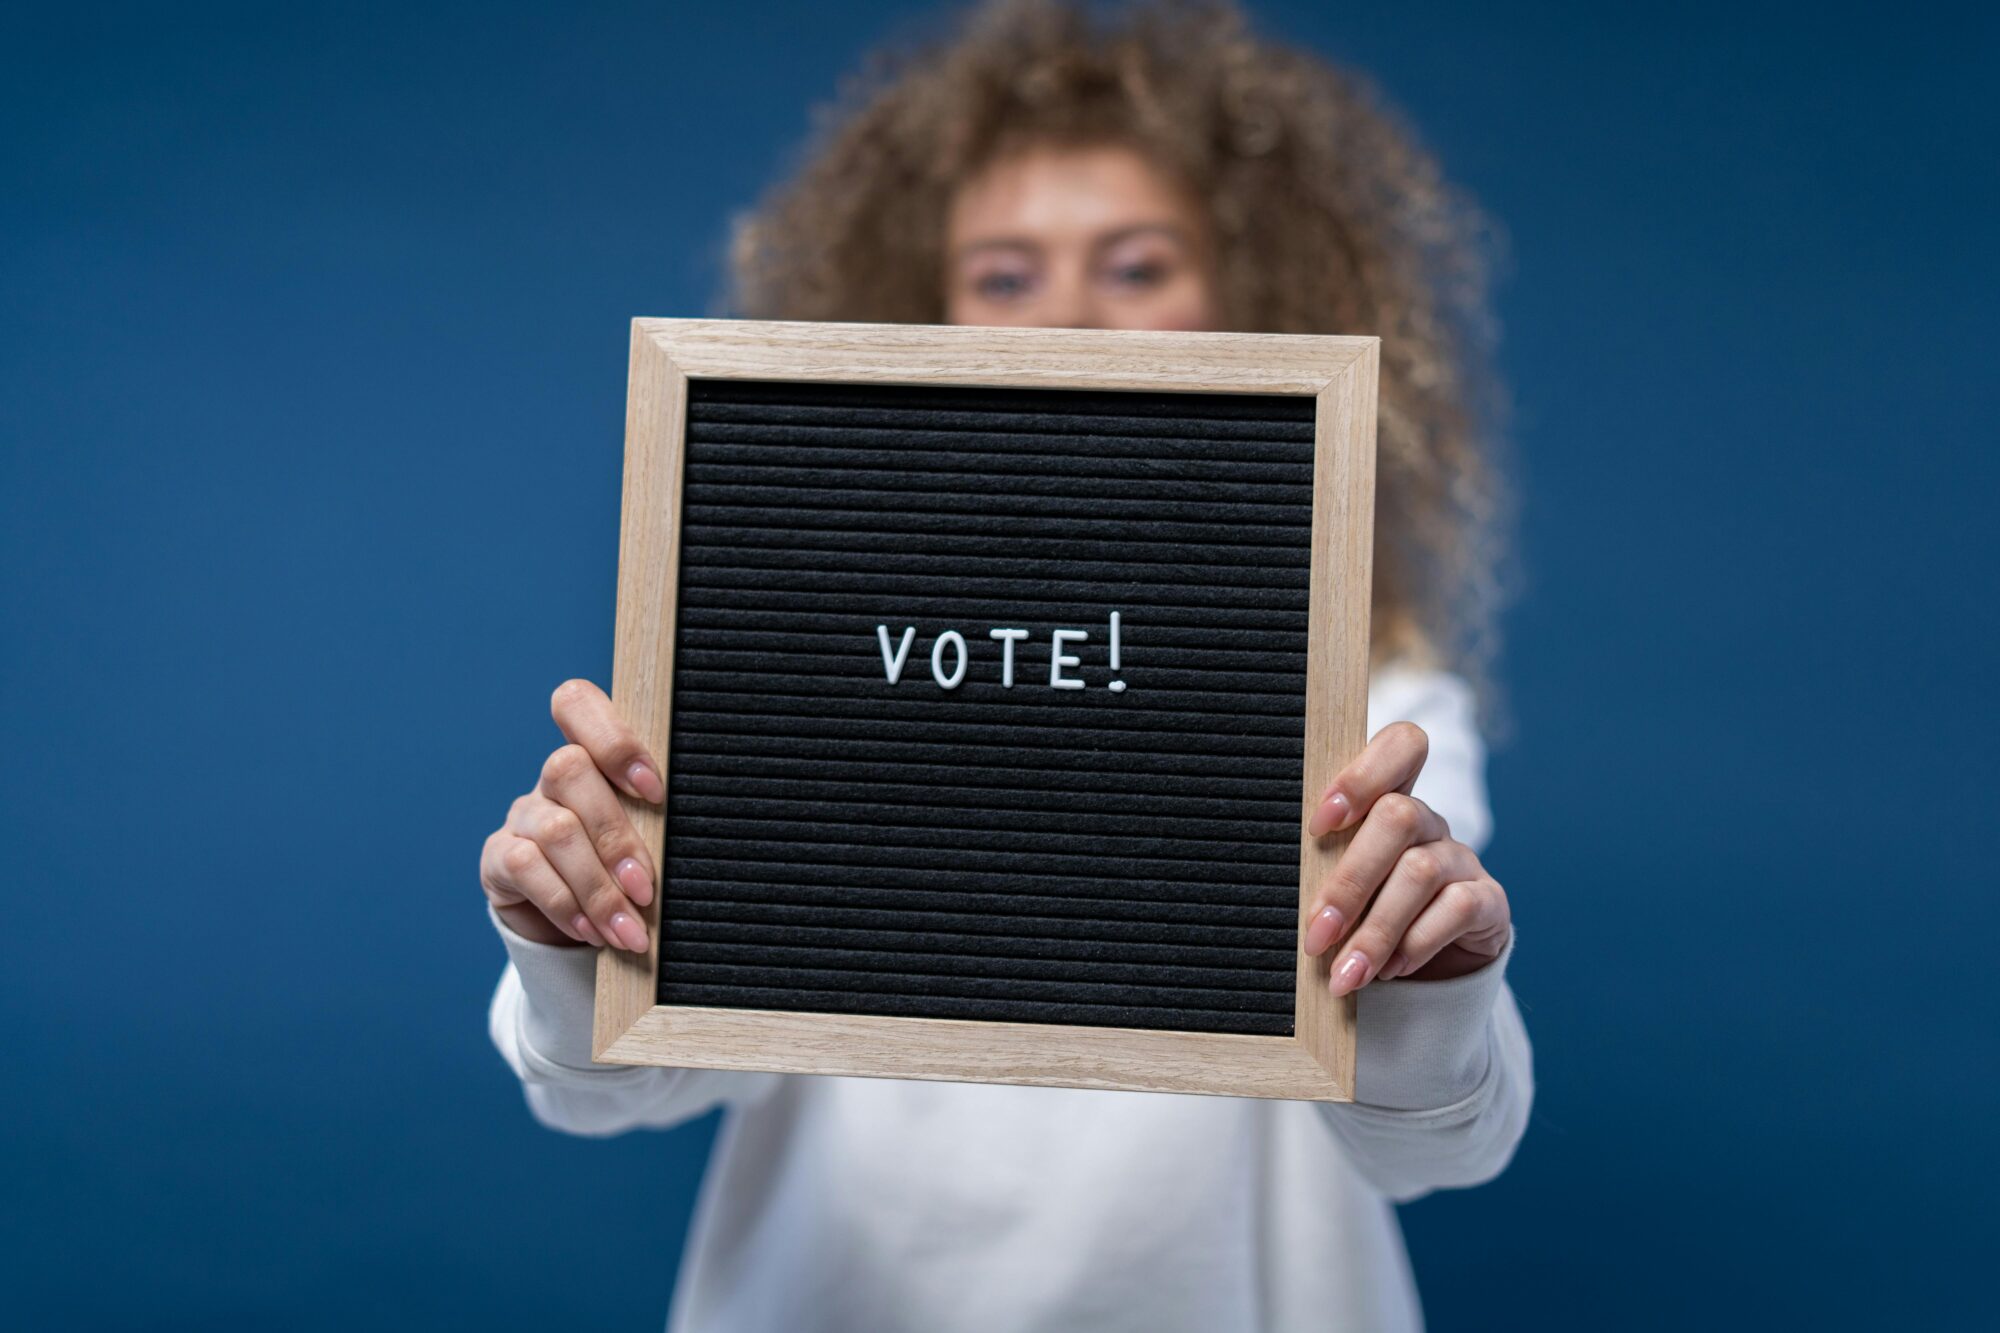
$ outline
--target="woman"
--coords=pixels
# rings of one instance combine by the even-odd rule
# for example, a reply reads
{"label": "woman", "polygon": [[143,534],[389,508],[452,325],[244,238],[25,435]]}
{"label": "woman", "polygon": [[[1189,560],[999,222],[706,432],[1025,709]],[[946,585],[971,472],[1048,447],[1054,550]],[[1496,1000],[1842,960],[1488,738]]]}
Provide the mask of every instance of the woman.
{"label": "woman", "polygon": [[675,1329],[1411,1329],[1421,1320],[1391,1201],[1490,1179],[1510,1160],[1532,1098],[1529,1046],[1502,975],[1512,936],[1507,898],[1477,856],[1489,826],[1470,678],[1479,676],[1494,486],[1472,430],[1481,292],[1465,209],[1424,154],[1344,76],[1301,53],[1257,41],[1230,9],[1147,8],[1103,27],[1058,4],[1010,2],[977,12],[956,39],[858,88],[808,164],[743,225],[734,259],[738,310],[757,317],[1380,334],[1383,338],[1373,740],[1335,782],[1309,821],[1313,836],[1354,828],[1353,844],[1302,926],[1307,951],[1333,954],[1332,987],[1360,999],[1357,1103],[1341,1105],[591,1065],[592,946],[641,950],[657,872],[613,793],[660,801],[661,772],[595,684],[565,682],[552,709],[566,740],[484,848],[481,882],[511,961],[492,1004],[491,1032],[543,1123],[579,1135],[673,1126],[719,1105],[729,1108],[675,1295]]}

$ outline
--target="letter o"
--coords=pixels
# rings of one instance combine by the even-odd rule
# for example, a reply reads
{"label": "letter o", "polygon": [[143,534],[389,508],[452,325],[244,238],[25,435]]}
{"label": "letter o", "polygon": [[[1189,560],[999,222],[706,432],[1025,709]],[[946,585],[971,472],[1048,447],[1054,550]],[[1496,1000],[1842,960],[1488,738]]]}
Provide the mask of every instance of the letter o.
{"label": "letter o", "polygon": [[[934,644],[931,656],[931,668],[935,680],[942,688],[949,690],[957,688],[965,677],[968,664],[968,655],[966,641],[956,630],[948,630],[939,636]],[[955,647],[957,658],[955,670],[948,678],[942,670],[942,653],[948,642]]]}

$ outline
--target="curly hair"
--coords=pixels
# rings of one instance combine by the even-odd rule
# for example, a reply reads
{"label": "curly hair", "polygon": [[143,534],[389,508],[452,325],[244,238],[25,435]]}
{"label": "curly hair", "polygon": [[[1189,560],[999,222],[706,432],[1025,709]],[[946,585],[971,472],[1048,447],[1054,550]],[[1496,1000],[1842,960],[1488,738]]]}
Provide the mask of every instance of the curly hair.
{"label": "curly hair", "polygon": [[1500,398],[1488,369],[1493,325],[1486,296],[1493,234],[1473,201],[1445,181],[1437,163],[1366,81],[1309,53],[1260,38],[1232,3],[1138,3],[1108,14],[1062,0],[992,0],[969,11],[949,37],[912,51],[878,53],[821,116],[803,165],[735,224],[729,308],[751,318],[936,323],[945,318],[945,220],[956,189],[991,162],[1033,144],[1128,146],[1180,183],[1209,214],[1222,327],[1248,332],[1376,334],[1381,340],[1374,658],[1456,668],[1490,698],[1506,495],[1491,454],[1498,441]]}

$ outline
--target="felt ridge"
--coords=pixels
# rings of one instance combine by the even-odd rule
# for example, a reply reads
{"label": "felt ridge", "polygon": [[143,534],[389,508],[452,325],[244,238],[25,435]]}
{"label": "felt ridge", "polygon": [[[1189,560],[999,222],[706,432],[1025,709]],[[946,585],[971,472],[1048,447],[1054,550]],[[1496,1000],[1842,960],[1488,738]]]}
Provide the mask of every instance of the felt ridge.
{"label": "felt ridge", "polygon": [[1106,937],[1039,936],[1009,937],[963,931],[897,929],[886,926],[861,928],[820,926],[808,923],[742,922],[683,918],[674,937],[679,945],[697,944],[927,955],[949,961],[959,954],[1032,961],[1050,959],[1080,961],[1104,959],[1119,963],[1162,963],[1191,967],[1267,970],[1273,953],[1291,954],[1295,942],[1273,947],[1223,944],[1200,940],[1160,943],[1141,935]]}
{"label": "felt ridge", "polygon": [[[684,497],[682,513],[684,535],[712,529],[768,530],[773,527],[816,534],[858,532],[881,539],[917,536],[985,536],[1020,542],[1024,530],[1015,516],[978,510],[944,513],[884,512],[867,508],[812,506],[706,506],[696,497]],[[1042,515],[1036,532],[1046,540],[1117,542],[1135,550],[1148,543],[1184,546],[1199,545],[1213,536],[1213,530],[1199,519],[1119,518],[1085,515]],[[1217,551],[1246,546],[1285,551],[1301,539],[1295,525],[1261,526],[1233,528]]]}
{"label": "felt ridge", "polygon": [[864,491],[818,486],[769,486],[753,484],[709,483],[686,498],[699,515],[712,521],[718,512],[726,520],[729,513],[777,514],[845,511],[842,498],[851,493],[864,497],[870,513],[890,512],[930,517],[975,514],[993,518],[1027,519],[1048,518],[1124,519],[1145,522],[1174,521],[1251,523],[1311,529],[1311,503],[1303,501],[1270,502],[1224,501],[1209,498],[1107,497],[1013,492],[982,494],[962,488],[926,491]]}
{"label": "felt ridge", "polygon": [[[662,943],[662,965],[700,966],[706,983],[724,983],[736,978],[755,984],[768,982],[774,970],[804,986],[838,984],[826,974],[853,974],[890,993],[1002,994],[1021,999],[1077,999],[1128,1004],[1150,992],[1169,1002],[1197,993],[1206,1006],[1288,1012],[1294,1002],[1293,989],[1282,971],[1259,974],[1252,970],[1084,960],[1034,959],[956,953],[944,956],[880,951],[865,952],[775,945],[753,946],[713,945],[681,941]],[[1021,983],[1004,991],[991,983]]]}
{"label": "felt ridge", "polygon": [[[1245,734],[1238,737],[1236,746],[1204,752],[1187,746],[1192,739],[1220,745],[1210,737],[1167,731],[1114,730],[1099,726],[1088,744],[1045,741],[1052,761],[1105,762],[1113,754],[1139,772],[1138,757],[1196,765],[1233,759],[1287,761],[1249,770],[1253,775],[1279,776],[1298,766],[1303,754],[1303,741],[1292,737]],[[797,716],[783,713],[689,713],[682,735],[706,742],[778,738],[792,740],[803,749],[814,742],[836,739],[855,743],[854,755],[886,760],[891,746],[914,743],[883,735],[881,727],[866,718],[821,717],[815,735],[800,735]],[[929,724],[930,743],[963,753],[963,747],[1019,744],[1024,738],[1015,727],[945,722]],[[723,725],[705,725],[711,716]],[[1230,771],[1219,766],[1213,770],[1221,775]],[[724,751],[741,747],[732,743]]]}
{"label": "felt ridge", "polygon": [[1037,833],[1103,838],[1107,814],[1126,835],[1170,846],[1177,842],[1208,846],[1229,841],[1255,841],[1270,830],[1270,817],[1239,819],[1210,815],[1147,815],[1083,801],[1062,807],[985,807],[970,817],[963,806],[953,807],[935,799],[898,807],[893,816],[861,801],[799,797],[765,803],[741,791],[694,793],[679,791],[673,797],[687,821],[717,821],[722,825],[747,821],[823,829],[903,829],[959,833],[968,839],[962,845],[976,848],[979,833]]}
{"label": "felt ridge", "polygon": [[[1011,558],[1020,554],[1020,535],[995,532],[923,532],[875,524],[869,528],[810,528],[688,522],[682,525],[682,541],[696,552],[759,552],[776,549],[785,554],[868,554],[922,537],[929,552],[987,558]],[[1133,564],[1189,564],[1193,553],[1187,539],[1161,535],[1149,525],[1130,521],[1098,536],[1037,536],[1036,548],[1043,558],[1103,558],[1105,541],[1116,542],[1121,561]],[[1303,566],[1272,561],[1272,543],[1211,541],[1197,548],[1205,568],[1266,568],[1282,572]]]}
{"label": "felt ridge", "polygon": [[[1078,764],[1102,759],[1104,750],[1050,746],[1039,749],[1001,749],[986,746],[979,767],[950,762],[963,753],[960,745],[873,739],[861,753],[847,740],[792,736],[781,733],[730,735],[722,745],[713,737],[691,735],[675,738],[680,759],[702,762],[686,770],[720,778],[748,773],[783,773],[778,761],[827,767],[842,773],[858,771],[879,772],[885,764],[907,766],[919,778],[933,768],[950,767],[962,786],[989,786],[1018,768],[1050,772],[1050,764],[1073,757]],[[1268,795],[1288,778],[1286,757],[1232,755],[1186,756],[1127,748],[1119,752],[1119,772],[1103,772],[1072,766],[1055,768],[1044,788],[1048,790],[1093,790],[1089,784],[1111,781],[1131,785],[1133,775],[1180,784],[1180,790],[1198,792],[1202,784],[1227,781]]]}
{"label": "felt ridge", "polygon": [[663,1004],[977,1020],[1252,1035],[1290,1036],[1293,1032],[1292,1013],[1261,1013],[1159,1005],[1118,1005],[1078,1001],[1038,1002],[937,994],[872,994],[843,989],[829,990],[663,981],[659,999]]}
{"label": "felt ridge", "polygon": [[1125,911],[1157,911],[1169,903],[1268,910],[1272,914],[1251,923],[1296,922],[1297,904],[1280,901],[1285,886],[1271,865],[1218,862],[1210,876],[1195,875],[1201,864],[1133,866],[1130,873],[1119,873],[1120,859],[1056,866],[1056,858],[1043,858],[1041,871],[995,862],[990,869],[955,870],[939,856],[869,859],[834,854],[802,862],[797,856],[750,856],[728,847],[720,858],[708,846],[677,852],[668,858],[668,873],[676,879],[718,879],[743,886],[741,891],[788,900],[816,885],[828,889],[864,888],[887,897],[876,900],[923,910],[928,893],[940,903],[954,893],[972,899],[1011,895],[1035,896],[1052,903],[1075,897],[1124,906]]}
{"label": "felt ridge", "polygon": [[815,407],[852,416],[874,411],[934,413],[946,411],[997,413],[1009,419],[1044,414],[1076,419],[1107,415],[1178,422],[1217,420],[1263,420],[1299,424],[1312,422],[1316,405],[1308,395],[1253,394],[976,386],[845,384],[807,381],[695,380],[700,387],[690,392],[690,404],[705,410],[726,410],[732,407],[760,410]]}
{"label": "felt ridge", "polygon": [[772,939],[787,931],[833,931],[863,935],[884,943],[902,936],[982,942],[983,935],[998,935],[1007,943],[1073,944],[1162,942],[1190,948],[1292,952],[1298,944],[1289,923],[1272,926],[1246,921],[1166,921],[1151,914],[1094,917],[1077,913],[1089,910],[1092,900],[1061,900],[1068,914],[1020,909],[1022,900],[1008,895],[989,895],[990,910],[946,911],[761,899],[745,901],[729,897],[735,887],[728,881],[698,882],[711,893],[681,906],[681,926],[739,927],[769,932]]}
{"label": "felt ridge", "polygon": [[[992,920],[1023,918],[1022,928],[1031,935],[1049,918],[1063,922],[1062,930],[1092,931],[1113,926],[1136,928],[1130,884],[1100,886],[1074,879],[1038,883],[1013,876],[983,876],[974,884],[961,879],[940,887],[936,876],[891,867],[874,874],[866,867],[816,866],[780,880],[765,861],[748,866],[682,857],[669,863],[677,885],[704,894],[697,900],[676,904],[676,911],[698,912],[714,906],[736,915],[783,906],[828,911],[863,910],[892,913],[913,921],[924,916],[978,915]],[[1268,886],[1247,888],[1231,901],[1176,886],[1176,896],[1158,897],[1146,904],[1147,920],[1159,922],[1164,933],[1148,938],[1169,939],[1185,925],[1217,930],[1295,931],[1298,909],[1277,904]],[[1067,893],[1037,892],[1065,888]],[[1018,881],[1004,888],[997,881]]]}
{"label": "felt ridge", "polygon": [[1023,791],[1011,786],[984,787],[901,783],[864,774],[831,780],[823,774],[813,778],[688,773],[673,791],[677,801],[713,798],[735,802],[810,803],[813,808],[863,795],[891,802],[900,808],[982,809],[1037,811],[1093,810],[1134,815],[1172,813],[1199,818],[1223,818],[1265,821],[1286,817],[1297,805],[1296,798],[1256,800],[1232,796],[1219,797],[1161,792],[1051,790],[1044,788]]}

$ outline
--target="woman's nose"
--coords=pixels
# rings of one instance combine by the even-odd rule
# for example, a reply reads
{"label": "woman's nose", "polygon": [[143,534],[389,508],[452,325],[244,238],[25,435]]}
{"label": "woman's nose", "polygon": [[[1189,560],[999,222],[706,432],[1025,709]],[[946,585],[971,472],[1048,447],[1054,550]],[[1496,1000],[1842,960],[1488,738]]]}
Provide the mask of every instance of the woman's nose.
{"label": "woman's nose", "polygon": [[1037,312],[1039,323],[1045,327],[1084,328],[1101,326],[1101,318],[1088,282],[1080,275],[1064,275],[1049,283],[1041,307]]}

